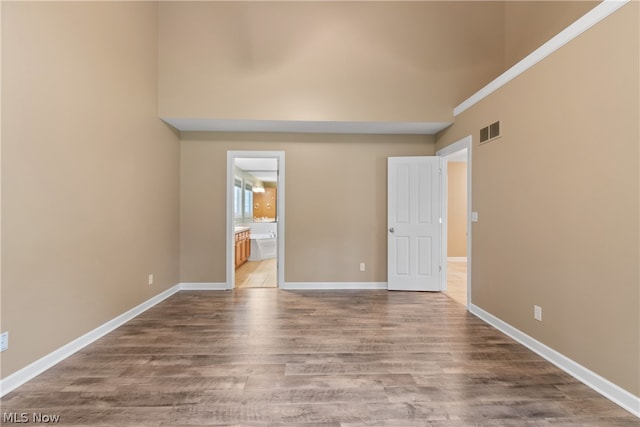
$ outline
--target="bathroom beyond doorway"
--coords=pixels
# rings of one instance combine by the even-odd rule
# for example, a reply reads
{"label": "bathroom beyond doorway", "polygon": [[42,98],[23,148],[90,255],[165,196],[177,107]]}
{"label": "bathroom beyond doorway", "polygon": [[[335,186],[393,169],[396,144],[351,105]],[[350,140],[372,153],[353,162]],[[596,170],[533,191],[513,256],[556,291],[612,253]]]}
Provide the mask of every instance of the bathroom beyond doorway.
{"label": "bathroom beyond doorway", "polygon": [[245,263],[236,270],[235,285],[236,288],[277,288],[277,260],[274,258],[260,261],[249,261]]}
{"label": "bathroom beyond doorway", "polygon": [[[227,224],[230,233],[227,237],[228,250],[227,255],[227,289],[238,287],[278,287],[283,280],[284,262],[284,153],[276,151],[227,151],[228,161]],[[237,232],[244,232],[247,237],[242,247],[240,260],[235,259],[238,252]]]}

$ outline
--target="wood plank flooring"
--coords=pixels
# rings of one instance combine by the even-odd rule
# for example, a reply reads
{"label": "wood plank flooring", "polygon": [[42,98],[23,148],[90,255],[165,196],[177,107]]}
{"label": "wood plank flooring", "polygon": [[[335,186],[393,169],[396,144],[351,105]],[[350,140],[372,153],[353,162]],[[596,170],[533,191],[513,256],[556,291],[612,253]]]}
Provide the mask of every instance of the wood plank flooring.
{"label": "wood plank flooring", "polygon": [[462,306],[443,294],[376,291],[317,291],[299,292],[259,288],[217,292],[182,291],[101,339],[1,399],[2,413],[40,413],[60,416],[58,425],[89,426],[323,426],[327,427],[388,426],[638,426],[638,419],[470,314]]}

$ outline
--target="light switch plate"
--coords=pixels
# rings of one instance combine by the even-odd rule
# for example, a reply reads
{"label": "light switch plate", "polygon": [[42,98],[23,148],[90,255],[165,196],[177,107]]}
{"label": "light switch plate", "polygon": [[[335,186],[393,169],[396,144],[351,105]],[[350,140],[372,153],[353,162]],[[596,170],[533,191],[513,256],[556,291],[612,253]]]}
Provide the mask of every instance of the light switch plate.
{"label": "light switch plate", "polygon": [[542,309],[540,306],[534,305],[534,319],[540,321],[542,321]]}
{"label": "light switch plate", "polygon": [[471,221],[474,222],[478,222],[478,212],[474,211],[471,214]]}

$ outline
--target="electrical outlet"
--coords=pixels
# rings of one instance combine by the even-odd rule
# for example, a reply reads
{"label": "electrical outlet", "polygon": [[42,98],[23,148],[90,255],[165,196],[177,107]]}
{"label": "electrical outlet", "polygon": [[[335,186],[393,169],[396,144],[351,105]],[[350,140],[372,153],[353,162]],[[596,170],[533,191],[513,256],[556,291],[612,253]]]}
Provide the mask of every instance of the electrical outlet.
{"label": "electrical outlet", "polygon": [[154,280],[153,274],[149,274],[148,277],[148,285],[152,285]]}
{"label": "electrical outlet", "polygon": [[360,263],[360,270],[361,272],[365,271],[365,263]]}
{"label": "electrical outlet", "polygon": [[0,352],[4,351],[8,349],[9,333],[7,332],[3,332],[5,333],[0,334]]}
{"label": "electrical outlet", "polygon": [[540,306],[534,305],[534,319],[540,321],[542,321],[542,309]]}

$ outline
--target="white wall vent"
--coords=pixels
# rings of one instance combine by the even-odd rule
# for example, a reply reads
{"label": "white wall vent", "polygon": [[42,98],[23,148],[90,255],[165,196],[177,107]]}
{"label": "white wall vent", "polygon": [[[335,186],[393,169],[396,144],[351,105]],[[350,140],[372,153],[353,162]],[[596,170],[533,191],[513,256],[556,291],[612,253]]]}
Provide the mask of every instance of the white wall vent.
{"label": "white wall vent", "polygon": [[501,135],[500,130],[501,130],[499,121],[497,121],[485,127],[480,130],[480,144],[485,143],[491,141],[500,137]]}

